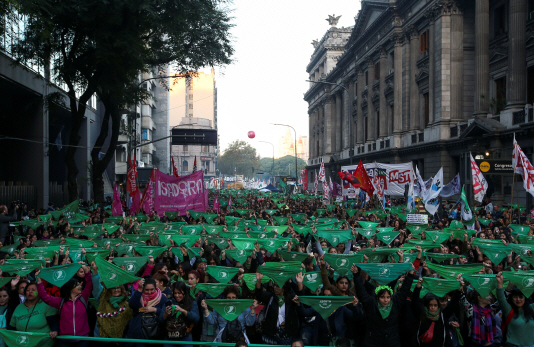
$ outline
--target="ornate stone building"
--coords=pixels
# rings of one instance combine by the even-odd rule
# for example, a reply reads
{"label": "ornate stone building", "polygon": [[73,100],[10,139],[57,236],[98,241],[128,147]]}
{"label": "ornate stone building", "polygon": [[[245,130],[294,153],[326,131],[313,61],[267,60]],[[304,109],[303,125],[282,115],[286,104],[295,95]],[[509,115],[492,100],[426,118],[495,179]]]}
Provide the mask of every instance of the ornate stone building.
{"label": "ornate stone building", "polygon": [[[427,179],[443,166],[446,183],[460,171],[463,184],[470,184],[470,174],[466,160],[470,151],[476,156],[491,160],[511,160],[513,133],[528,156],[532,157],[533,138],[534,66],[534,0],[363,0],[353,28],[336,28],[336,22],[330,21],[331,27],[319,42],[313,41],[314,51],[307,69],[311,85],[303,98],[309,103],[309,180],[313,182],[314,171],[323,159],[333,175],[344,165],[375,161],[386,163],[413,162]],[[510,203],[512,173],[494,174],[488,172],[492,199]],[[521,184],[515,184],[514,203],[529,203]]]}

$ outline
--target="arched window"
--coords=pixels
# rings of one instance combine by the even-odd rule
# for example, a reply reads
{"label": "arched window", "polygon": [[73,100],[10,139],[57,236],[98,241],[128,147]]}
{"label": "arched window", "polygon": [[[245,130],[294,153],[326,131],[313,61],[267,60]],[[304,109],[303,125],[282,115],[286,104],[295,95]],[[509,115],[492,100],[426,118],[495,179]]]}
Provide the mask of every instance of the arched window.
{"label": "arched window", "polygon": [[188,171],[188,163],[185,159],[182,164],[182,170],[184,171]]}

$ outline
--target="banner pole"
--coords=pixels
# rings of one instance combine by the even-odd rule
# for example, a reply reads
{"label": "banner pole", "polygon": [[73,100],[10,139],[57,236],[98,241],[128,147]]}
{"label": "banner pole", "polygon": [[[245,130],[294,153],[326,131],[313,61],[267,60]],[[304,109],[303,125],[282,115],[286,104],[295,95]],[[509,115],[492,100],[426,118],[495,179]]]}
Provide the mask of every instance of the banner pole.
{"label": "banner pole", "polygon": [[[513,180],[511,192],[511,200],[510,204],[512,205],[513,203],[513,197],[515,181],[515,177],[516,175],[514,170],[513,175]],[[510,207],[512,207],[512,212],[509,217],[509,222],[511,225],[513,210],[513,206]],[[515,171],[515,168],[514,169]]]}

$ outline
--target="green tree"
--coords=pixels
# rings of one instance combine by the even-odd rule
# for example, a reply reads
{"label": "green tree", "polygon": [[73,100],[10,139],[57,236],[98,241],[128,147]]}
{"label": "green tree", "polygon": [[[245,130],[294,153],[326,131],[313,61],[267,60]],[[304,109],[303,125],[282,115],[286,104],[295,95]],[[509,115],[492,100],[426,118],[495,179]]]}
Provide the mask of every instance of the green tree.
{"label": "green tree", "polygon": [[254,177],[256,172],[261,168],[260,160],[255,148],[254,148],[244,141],[235,140],[237,141],[232,142],[222,155],[218,157],[218,167],[221,173],[227,175],[243,175],[248,178]]}
{"label": "green tree", "polygon": [[[295,164],[295,157],[290,155],[280,158],[274,160],[274,171],[272,170],[273,162],[272,158],[260,158],[261,168],[261,172],[268,176],[294,176],[295,172],[294,166]],[[300,176],[300,170],[305,168],[307,165],[305,161],[299,158],[297,160],[297,172]]]}
{"label": "green tree", "polygon": [[[103,187],[102,174],[113,157],[119,133],[120,116],[124,109],[135,100],[143,100],[149,94],[134,82],[139,72],[147,72],[153,68],[165,72],[165,66],[169,66],[179,73],[185,75],[206,66],[217,66],[230,63],[233,49],[230,43],[229,31],[231,26],[225,0],[172,0],[162,1],[138,0],[9,0],[15,5],[9,7],[9,11],[27,15],[31,18],[23,27],[23,38],[14,49],[19,61],[37,62],[44,66],[52,65],[51,81],[66,86],[72,125],[68,148],[65,157],[69,196],[72,201],[78,197],[77,180],[78,169],[75,161],[77,146],[81,138],[79,134],[82,125],[87,103],[92,95],[97,94],[106,109],[103,124],[92,153],[93,169],[93,187],[96,200],[103,201]],[[109,143],[107,153],[99,160],[98,155],[105,143]]]}

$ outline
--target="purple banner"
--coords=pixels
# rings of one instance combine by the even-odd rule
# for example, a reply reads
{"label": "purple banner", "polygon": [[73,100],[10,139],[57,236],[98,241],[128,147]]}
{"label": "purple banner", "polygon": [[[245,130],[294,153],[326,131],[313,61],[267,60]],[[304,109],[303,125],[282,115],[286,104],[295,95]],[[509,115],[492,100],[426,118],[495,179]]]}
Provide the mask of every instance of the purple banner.
{"label": "purple banner", "polygon": [[185,215],[188,209],[201,212],[206,212],[205,199],[205,192],[203,180],[203,172],[201,170],[189,175],[181,177],[175,177],[167,175],[156,169],[155,174],[154,205],[158,215],[162,215],[164,211],[177,211],[181,215]]}

